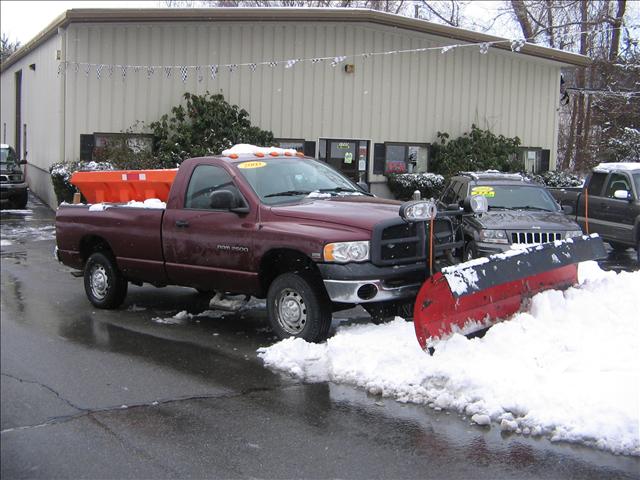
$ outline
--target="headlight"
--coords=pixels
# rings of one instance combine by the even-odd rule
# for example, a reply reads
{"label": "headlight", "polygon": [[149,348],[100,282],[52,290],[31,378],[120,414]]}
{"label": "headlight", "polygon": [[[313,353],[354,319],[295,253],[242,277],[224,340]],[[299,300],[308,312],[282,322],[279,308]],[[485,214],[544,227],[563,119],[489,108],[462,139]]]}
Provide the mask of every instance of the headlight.
{"label": "headlight", "polygon": [[328,262],[344,263],[353,262],[360,262],[369,260],[369,241],[355,241],[353,242],[340,242],[327,244],[324,248],[324,260]]}
{"label": "headlight", "polygon": [[432,201],[419,200],[405,203],[406,204],[401,205],[399,213],[404,220],[411,222],[427,221],[435,218],[437,211],[436,204]]}
{"label": "headlight", "polygon": [[509,243],[508,240],[507,234],[505,230],[480,230],[480,241],[488,243],[500,243],[505,244]]}
{"label": "headlight", "polygon": [[565,238],[569,238],[580,237],[584,234],[583,233],[581,230],[576,230],[574,231],[567,231],[565,235]]}

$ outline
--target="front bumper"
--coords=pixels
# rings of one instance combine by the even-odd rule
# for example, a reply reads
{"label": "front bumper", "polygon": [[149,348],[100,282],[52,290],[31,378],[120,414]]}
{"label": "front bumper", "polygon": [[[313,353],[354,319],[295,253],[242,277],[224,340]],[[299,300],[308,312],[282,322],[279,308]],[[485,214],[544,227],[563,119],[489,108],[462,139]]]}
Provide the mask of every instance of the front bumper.
{"label": "front bumper", "polygon": [[27,191],[27,184],[23,182],[24,183],[4,183],[0,184],[0,200],[8,200],[24,195]]}
{"label": "front bumper", "polygon": [[332,302],[357,304],[398,300],[415,297],[427,275],[427,267],[424,262],[420,262],[407,265],[401,265],[386,267],[378,267],[370,263],[337,265],[333,264],[318,264],[328,295]]}

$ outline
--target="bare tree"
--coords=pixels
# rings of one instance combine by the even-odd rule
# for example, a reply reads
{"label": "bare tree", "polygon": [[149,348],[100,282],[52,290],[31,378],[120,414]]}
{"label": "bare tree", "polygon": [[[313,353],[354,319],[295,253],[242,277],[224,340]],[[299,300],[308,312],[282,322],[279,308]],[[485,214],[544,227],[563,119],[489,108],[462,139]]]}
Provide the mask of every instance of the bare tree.
{"label": "bare tree", "polygon": [[12,42],[8,37],[8,36],[2,33],[0,39],[0,64],[4,62],[8,57],[18,50],[20,46],[20,42],[16,40],[16,41]]}

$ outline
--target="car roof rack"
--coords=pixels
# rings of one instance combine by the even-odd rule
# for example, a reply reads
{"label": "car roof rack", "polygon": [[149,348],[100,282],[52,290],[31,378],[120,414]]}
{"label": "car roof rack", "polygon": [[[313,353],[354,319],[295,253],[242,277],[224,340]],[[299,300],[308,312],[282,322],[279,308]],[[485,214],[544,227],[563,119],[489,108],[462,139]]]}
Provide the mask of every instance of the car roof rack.
{"label": "car roof rack", "polygon": [[473,180],[490,179],[504,180],[523,181],[527,180],[519,173],[507,173],[501,172],[497,170],[484,170],[486,171],[468,172],[461,172],[457,175],[462,176],[466,176],[472,178]]}

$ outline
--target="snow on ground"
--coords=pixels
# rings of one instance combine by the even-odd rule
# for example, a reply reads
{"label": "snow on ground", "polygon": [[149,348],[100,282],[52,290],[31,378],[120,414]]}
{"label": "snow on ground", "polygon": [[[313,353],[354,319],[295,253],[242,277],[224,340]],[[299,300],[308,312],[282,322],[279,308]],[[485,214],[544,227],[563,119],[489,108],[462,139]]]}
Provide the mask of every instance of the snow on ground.
{"label": "snow on ground", "polygon": [[156,317],[152,318],[152,322],[163,324],[170,324],[179,325],[187,323],[190,320],[200,317],[211,317],[215,318],[223,315],[222,311],[207,310],[197,314],[191,314],[183,310],[171,317]]}
{"label": "snow on ground", "polygon": [[[38,241],[55,239],[55,226],[50,225],[38,226],[22,226],[4,225],[3,223],[1,230],[3,241],[15,242],[16,241],[22,242],[29,241]],[[3,243],[3,247],[12,243],[6,244]]]}
{"label": "snow on ground", "polygon": [[385,325],[354,325],[341,327],[325,344],[312,344],[299,339],[288,339],[257,351],[266,365],[307,381],[328,381],[353,385],[398,401],[425,404],[433,408],[456,410],[481,425],[496,425],[504,431],[547,436],[552,440],[582,443],[619,454],[640,455],[640,295],[640,271],[632,273],[603,272],[594,261],[580,264],[581,284],[564,292],[552,290],[534,296],[528,312],[515,315],[511,320],[494,326],[483,338],[469,339],[457,334],[439,344],[431,357],[420,349],[411,323],[399,318]]}
{"label": "snow on ground", "polygon": [[8,246],[12,245],[12,242],[9,240],[1,239],[0,242],[0,246]]}

